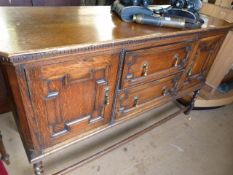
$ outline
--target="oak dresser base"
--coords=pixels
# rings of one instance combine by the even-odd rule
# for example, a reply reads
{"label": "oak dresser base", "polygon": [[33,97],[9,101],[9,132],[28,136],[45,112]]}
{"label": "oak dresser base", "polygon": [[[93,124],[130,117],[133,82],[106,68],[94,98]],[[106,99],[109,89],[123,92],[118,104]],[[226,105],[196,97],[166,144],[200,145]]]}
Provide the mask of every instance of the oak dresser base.
{"label": "oak dresser base", "polygon": [[69,146],[86,138],[90,138],[103,131],[155,108],[161,107],[170,102],[194,92],[190,105],[141,131],[57,173],[63,174],[99,157],[139,136],[172,118],[181,112],[189,114],[192,109],[199,90],[204,86],[206,77],[227,33],[233,26],[227,22],[210,16],[203,16],[205,22],[200,29],[183,30],[171,28],[164,28],[123,22],[114,14],[110,14],[110,7],[94,7],[28,8],[24,7],[16,8],[0,8],[3,23],[0,27],[0,32],[8,37],[1,37],[0,48],[0,62],[2,71],[14,116],[29,162],[33,164],[36,175],[43,175],[43,169],[42,160],[47,156],[60,150],[64,150]]}

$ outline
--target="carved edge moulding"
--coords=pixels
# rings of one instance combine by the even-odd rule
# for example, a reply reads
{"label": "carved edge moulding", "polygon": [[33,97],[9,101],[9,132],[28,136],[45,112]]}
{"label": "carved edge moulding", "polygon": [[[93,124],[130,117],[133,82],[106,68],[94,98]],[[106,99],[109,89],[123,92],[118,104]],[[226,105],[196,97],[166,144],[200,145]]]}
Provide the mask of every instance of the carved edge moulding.
{"label": "carved edge moulding", "polygon": [[[209,29],[204,31],[201,29],[192,30],[188,31],[182,31],[174,33],[164,35],[164,36],[153,35],[137,37],[124,39],[119,39],[113,42],[109,41],[105,42],[101,42],[97,44],[86,44],[72,45],[64,47],[52,48],[45,50],[44,49],[38,50],[29,50],[25,52],[19,53],[12,53],[10,54],[2,52],[0,55],[2,55],[0,58],[1,61],[7,63],[20,64],[18,63],[25,62],[35,60],[39,60],[42,58],[56,57],[57,56],[73,54],[78,53],[84,53],[102,51],[107,51],[113,48],[116,49],[120,49],[122,46],[130,48],[133,44],[133,47],[141,45],[145,42],[156,42],[157,46],[159,41],[166,43],[168,42],[169,44],[169,39],[172,38],[176,38],[180,40],[188,41],[187,38],[182,38],[185,37],[191,36],[191,34],[195,34],[195,38],[191,37],[189,38],[193,41],[198,40],[201,36],[199,35],[210,35],[206,33],[213,33],[217,32],[218,34],[223,33],[223,34],[228,30],[232,28],[233,27],[229,26],[227,27],[219,27],[218,29],[212,28],[214,29]],[[176,43],[175,41],[172,42]]]}

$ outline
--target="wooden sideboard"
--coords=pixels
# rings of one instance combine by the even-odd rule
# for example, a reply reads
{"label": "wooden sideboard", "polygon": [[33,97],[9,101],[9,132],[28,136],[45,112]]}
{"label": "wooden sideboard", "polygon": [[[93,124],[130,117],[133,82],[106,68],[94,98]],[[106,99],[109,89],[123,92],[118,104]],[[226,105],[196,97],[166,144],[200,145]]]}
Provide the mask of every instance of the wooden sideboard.
{"label": "wooden sideboard", "polygon": [[[211,17],[203,16],[205,23],[201,29],[189,30],[156,27],[123,22],[115,15],[110,13],[110,7],[73,7],[51,8],[24,8],[0,8],[1,20],[0,30],[4,37],[1,37],[0,48],[1,64],[8,89],[12,99],[14,115],[29,161],[34,164],[36,174],[42,174],[41,160],[49,154],[65,148],[70,145],[85,137],[91,136],[121,121],[125,122],[129,119],[135,117],[144,112],[162,105],[168,102],[182,97],[192,92],[197,95],[199,90],[204,84],[206,76],[227,33],[232,27],[228,22]],[[186,113],[192,109],[192,103]]]}

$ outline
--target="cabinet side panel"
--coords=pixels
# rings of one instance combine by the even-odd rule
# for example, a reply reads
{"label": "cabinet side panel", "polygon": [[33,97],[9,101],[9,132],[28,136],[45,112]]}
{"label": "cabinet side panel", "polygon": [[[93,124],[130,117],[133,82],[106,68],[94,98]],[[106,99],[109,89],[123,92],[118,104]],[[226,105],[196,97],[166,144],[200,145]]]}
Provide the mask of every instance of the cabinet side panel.
{"label": "cabinet side panel", "polygon": [[37,127],[36,120],[31,116],[33,116],[33,112],[31,109],[30,99],[26,83],[26,80],[24,75],[24,71],[23,67],[20,66],[14,67],[10,65],[3,65],[3,72],[4,76],[7,81],[6,85],[7,85],[12,103],[12,108],[15,120],[26,151],[29,161],[35,157],[36,156],[40,155],[40,148],[38,140],[39,140],[39,133],[35,132]]}

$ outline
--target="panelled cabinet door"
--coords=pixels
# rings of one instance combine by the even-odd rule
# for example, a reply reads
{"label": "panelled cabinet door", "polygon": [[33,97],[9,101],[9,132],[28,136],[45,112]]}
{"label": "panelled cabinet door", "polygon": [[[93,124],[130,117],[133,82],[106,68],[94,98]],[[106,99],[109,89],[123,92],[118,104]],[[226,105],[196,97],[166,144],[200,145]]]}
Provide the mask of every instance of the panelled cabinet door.
{"label": "panelled cabinet door", "polygon": [[198,42],[198,47],[196,53],[196,54],[190,67],[188,67],[186,82],[185,84],[189,86],[192,86],[193,84],[197,84],[201,82],[204,82],[208,72],[220,47],[221,43],[223,42],[224,36],[222,35],[216,35],[218,36],[214,36],[201,39]]}
{"label": "panelled cabinet door", "polygon": [[192,42],[188,41],[187,42],[183,42],[172,44],[146,48],[126,52],[125,61],[123,70],[122,81],[122,89],[125,88],[134,86],[138,84],[143,84],[151,81],[152,80],[157,80],[176,73],[180,72],[186,65],[188,61],[190,53],[192,49]]}
{"label": "panelled cabinet door", "polygon": [[75,136],[77,136],[104,125],[108,124],[110,120],[115,85],[118,66],[118,56],[114,55],[90,55],[82,57],[77,57],[77,61],[67,62],[56,64],[37,66],[30,66],[26,68],[28,79],[28,86],[31,93],[33,106],[36,117],[37,118],[42,140],[40,141],[45,148]]}

